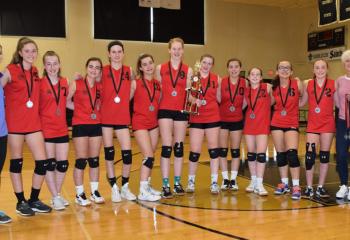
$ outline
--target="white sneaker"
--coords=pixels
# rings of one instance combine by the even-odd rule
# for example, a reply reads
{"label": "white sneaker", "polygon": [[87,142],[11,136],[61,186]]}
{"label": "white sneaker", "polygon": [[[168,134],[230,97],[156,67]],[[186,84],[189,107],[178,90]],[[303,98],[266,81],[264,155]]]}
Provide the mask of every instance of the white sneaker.
{"label": "white sneaker", "polygon": [[250,183],[246,188],[246,192],[253,192],[256,187],[256,182],[252,180],[251,179]]}
{"label": "white sneaker", "polygon": [[51,201],[51,204],[53,209],[58,211],[60,210],[64,210],[65,208],[65,207],[59,196],[55,196],[57,197],[53,197]]}
{"label": "white sneaker", "polygon": [[129,183],[126,183],[122,186],[121,191],[121,197],[130,201],[136,200],[136,196],[131,192],[128,186]]}
{"label": "white sneaker", "polygon": [[59,200],[60,199],[64,206],[69,206],[69,204],[68,200],[67,200],[60,195],[58,195]]}
{"label": "white sneaker", "polygon": [[150,187],[147,187],[147,189],[143,188],[140,188],[140,192],[138,196],[138,199],[142,201],[150,201],[152,202],[157,201],[161,199],[161,196],[153,194],[151,191]]}
{"label": "white sneaker", "polygon": [[215,182],[213,182],[210,187],[210,190],[212,194],[219,194],[220,190],[220,189],[219,185]]}
{"label": "white sneaker", "polygon": [[264,196],[268,195],[268,193],[262,184],[260,185],[259,185],[254,189],[254,193],[258,194],[260,196]]}
{"label": "white sneaker", "polygon": [[83,206],[87,206],[91,204],[90,200],[87,199],[85,193],[83,193],[79,195],[76,195],[75,201],[78,205]]}
{"label": "white sneaker", "polygon": [[117,203],[117,202],[121,202],[122,201],[118,186],[115,184],[114,184],[111,190],[111,201]]}
{"label": "white sneaker", "polygon": [[102,197],[98,191],[99,190],[95,190],[95,192],[91,193],[91,195],[90,200],[95,203],[97,204],[101,204],[105,202],[104,198]]}
{"label": "white sneaker", "polygon": [[153,186],[149,185],[150,192],[154,195],[159,196],[161,196],[161,192],[151,187]]}
{"label": "white sneaker", "polygon": [[339,190],[337,191],[336,196],[337,199],[343,199],[348,195],[349,197],[348,192],[348,187],[345,185],[341,185]]}
{"label": "white sneaker", "polygon": [[186,190],[187,193],[193,193],[195,190],[195,183],[191,180],[189,180],[188,183]]}

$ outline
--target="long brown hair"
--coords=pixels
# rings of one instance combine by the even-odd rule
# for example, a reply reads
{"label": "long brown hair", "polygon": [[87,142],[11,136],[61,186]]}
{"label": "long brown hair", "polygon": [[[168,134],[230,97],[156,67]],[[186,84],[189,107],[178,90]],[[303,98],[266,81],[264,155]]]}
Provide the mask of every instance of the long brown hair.
{"label": "long brown hair", "polygon": [[143,71],[140,70],[141,66],[141,61],[146,58],[149,57],[151,58],[154,63],[154,59],[153,56],[147,53],[143,53],[145,54],[142,54],[138,57],[137,62],[136,68],[137,76],[139,77],[143,77]]}
{"label": "long brown hair", "polygon": [[[45,59],[46,57],[55,56],[57,57],[59,63],[60,63],[60,59],[58,55],[55,51],[47,51],[43,56],[43,60],[42,58],[43,62],[43,63],[45,67]],[[43,76],[47,76],[48,75],[46,69],[44,68],[43,72]],[[58,77],[61,77],[61,67],[58,72]]]}
{"label": "long brown hair", "polygon": [[23,60],[22,56],[20,56],[19,52],[23,49],[25,45],[30,43],[34,44],[37,50],[38,50],[38,47],[36,43],[31,39],[27,37],[23,37],[18,40],[16,50],[13,55],[12,59],[10,63],[13,64],[17,64],[22,62]]}

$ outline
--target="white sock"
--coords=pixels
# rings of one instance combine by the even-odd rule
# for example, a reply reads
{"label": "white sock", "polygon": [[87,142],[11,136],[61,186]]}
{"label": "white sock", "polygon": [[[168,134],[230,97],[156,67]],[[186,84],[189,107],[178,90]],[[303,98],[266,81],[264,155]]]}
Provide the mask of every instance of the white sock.
{"label": "white sock", "polygon": [[282,183],[286,184],[287,185],[288,185],[289,179],[287,178],[281,178]]}
{"label": "white sock", "polygon": [[149,185],[149,182],[147,181],[140,181],[140,191],[143,190],[147,189]]}
{"label": "white sock", "polygon": [[262,185],[263,181],[263,178],[257,177],[256,180],[257,186],[258,186]]}
{"label": "white sock", "polygon": [[217,183],[218,178],[218,174],[211,174],[211,183],[215,183],[213,182]]}
{"label": "white sock", "polygon": [[237,178],[238,172],[239,171],[231,171],[231,180],[235,180]]}
{"label": "white sock", "polygon": [[188,175],[188,181],[192,181],[194,184],[195,181],[195,177],[197,176],[193,175]]}
{"label": "white sock", "polygon": [[78,196],[82,194],[83,192],[84,194],[84,186],[82,185],[78,185],[80,186],[76,186],[76,192]]}
{"label": "white sock", "polygon": [[93,193],[98,190],[98,188],[99,182],[90,182],[91,192],[92,193]]}
{"label": "white sock", "polygon": [[148,177],[148,181],[150,184],[151,181],[151,177]]}
{"label": "white sock", "polygon": [[224,179],[228,179],[228,171],[222,171],[222,178]]}
{"label": "white sock", "polygon": [[299,186],[299,179],[292,179],[292,182],[293,186]]}
{"label": "white sock", "polygon": [[257,178],[255,175],[253,176],[251,176],[251,181],[256,182]]}
{"label": "white sock", "polygon": [[318,185],[318,188],[322,188],[323,185]]}

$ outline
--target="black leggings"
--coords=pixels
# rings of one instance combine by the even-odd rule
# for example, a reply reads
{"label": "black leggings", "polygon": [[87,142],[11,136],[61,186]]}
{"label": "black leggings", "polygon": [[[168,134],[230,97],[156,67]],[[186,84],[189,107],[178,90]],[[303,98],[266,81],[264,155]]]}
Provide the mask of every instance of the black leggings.
{"label": "black leggings", "polygon": [[2,136],[4,137],[0,137],[0,176],[5,162],[7,150],[7,136]]}

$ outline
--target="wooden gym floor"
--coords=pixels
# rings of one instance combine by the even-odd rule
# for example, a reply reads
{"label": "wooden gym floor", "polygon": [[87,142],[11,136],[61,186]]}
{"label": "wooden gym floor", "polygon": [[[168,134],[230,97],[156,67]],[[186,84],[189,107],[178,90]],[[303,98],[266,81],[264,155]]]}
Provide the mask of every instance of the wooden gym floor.
{"label": "wooden gym floor", "polygon": [[[72,204],[64,211],[54,211],[49,214],[38,214],[33,217],[23,217],[16,214],[15,209],[16,200],[12,188],[8,171],[8,158],[4,168],[0,193],[0,208],[13,218],[13,222],[5,225],[0,225],[0,240],[49,239],[104,239],[206,239],[346,239],[350,239],[350,204],[343,201],[336,201],[334,196],[338,188],[339,181],[335,169],[335,161],[333,155],[331,162],[326,187],[333,196],[329,199],[317,199],[292,201],[289,195],[279,196],[273,195],[274,186],[279,182],[278,170],[273,159],[273,147],[270,140],[269,151],[270,160],[265,175],[264,182],[269,193],[268,197],[262,197],[243,191],[249,182],[249,172],[244,162],[241,166],[239,176],[237,180],[240,188],[239,192],[222,192],[218,195],[211,195],[209,191],[210,177],[209,159],[205,144],[204,144],[197,173],[195,193],[155,203],[125,201],[118,203],[110,203],[110,189],[105,176],[103,157],[103,151],[101,151],[101,166],[100,191],[106,200],[105,204],[86,207],[77,206],[74,202],[75,191],[72,176],[72,171],[74,164],[74,153],[72,143],[69,154],[70,168],[67,174],[62,193]],[[133,138],[133,165],[130,180],[130,187],[134,193],[138,194],[139,168],[142,157]],[[30,192],[33,161],[27,148],[25,148],[23,177],[26,198]],[[161,185],[161,175],[159,165],[160,145],[156,154],[156,162],[152,177],[152,183],[154,187],[160,189]],[[187,182],[187,161],[189,149],[188,138],[186,138],[185,147],[185,162],[182,181],[185,188]],[[300,134],[299,158],[303,162],[305,150],[305,134]],[[45,185],[39,197],[48,204],[51,197]],[[90,194],[88,180],[86,171],[85,185],[86,193]],[[121,161],[116,161],[116,173],[120,175]],[[302,169],[301,186],[305,185],[304,167]],[[317,183],[318,173],[316,169],[314,182]],[[116,158],[120,158],[119,146]],[[334,154],[334,142],[331,150]],[[171,175],[171,184],[173,179]]]}

